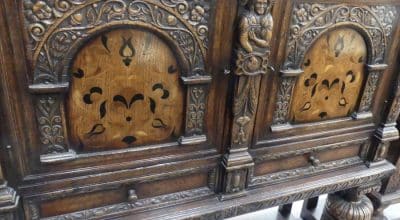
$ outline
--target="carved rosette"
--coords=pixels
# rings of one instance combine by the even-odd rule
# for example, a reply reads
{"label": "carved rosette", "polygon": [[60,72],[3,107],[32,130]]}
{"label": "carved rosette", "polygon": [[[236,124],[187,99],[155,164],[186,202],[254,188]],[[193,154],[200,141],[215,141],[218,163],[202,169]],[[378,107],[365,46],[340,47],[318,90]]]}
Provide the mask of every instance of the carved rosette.
{"label": "carved rosette", "polygon": [[[201,0],[145,0],[141,1],[129,0],[94,1],[80,0],[42,0],[38,1],[24,0],[24,6],[25,18],[32,58],[34,71],[33,84],[29,87],[32,92],[43,97],[55,97],[55,103],[63,103],[64,99],[63,93],[67,90],[70,76],[69,70],[71,63],[81,46],[94,36],[113,27],[124,25],[139,27],[155,32],[167,41],[180,59],[182,66],[182,81],[187,86],[186,125],[185,136],[179,140],[180,144],[195,144],[207,141],[204,132],[204,119],[207,93],[209,87],[205,86],[211,82],[211,77],[205,71],[205,60],[208,44],[208,23],[210,7],[209,1]],[[57,107],[51,110],[52,118],[46,118],[47,124],[52,130],[44,130],[45,120],[38,115],[42,143],[47,146],[45,151],[50,154],[59,154],[71,151],[65,142],[64,134],[67,129],[64,123],[65,119],[64,110]],[[40,103],[36,103],[38,114],[42,114]],[[56,157],[63,161],[66,157]],[[47,162],[55,159],[46,158]]]}
{"label": "carved rosette", "polygon": [[[287,44],[286,55],[286,59],[281,71],[284,78],[290,78],[286,80],[283,78],[278,91],[272,130],[280,130],[285,128],[277,128],[284,124],[289,124],[288,114],[290,106],[290,98],[288,102],[285,97],[292,92],[297,76],[304,72],[301,68],[306,52],[319,37],[331,28],[342,25],[351,26],[363,33],[371,52],[367,63],[372,66],[384,66],[385,54],[392,35],[396,14],[396,8],[392,6],[356,6],[345,4],[328,4],[302,3],[294,6],[292,14],[292,20]],[[370,111],[371,105],[380,76],[384,69],[380,69],[379,71],[371,70],[365,89],[362,103],[360,106],[362,111]],[[369,115],[363,114],[358,114],[356,118],[370,117]],[[290,126],[285,127],[290,128]]]}

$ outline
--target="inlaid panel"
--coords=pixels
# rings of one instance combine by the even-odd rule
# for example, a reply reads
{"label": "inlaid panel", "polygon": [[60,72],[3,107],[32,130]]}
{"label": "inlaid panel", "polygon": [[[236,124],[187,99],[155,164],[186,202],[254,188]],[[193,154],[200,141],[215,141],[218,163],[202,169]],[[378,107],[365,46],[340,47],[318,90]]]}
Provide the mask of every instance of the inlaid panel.
{"label": "inlaid panel", "polygon": [[304,63],[301,65],[305,72],[298,78],[294,92],[294,97],[291,110],[291,119],[295,122],[309,122],[336,118],[350,115],[355,109],[358,101],[365,76],[365,63],[367,59],[367,49],[366,44],[362,36],[354,30],[347,28],[342,28],[330,32],[321,36],[310,49],[305,56]]}
{"label": "inlaid panel", "polygon": [[90,42],[79,52],[73,63],[73,67],[71,71],[72,79],[68,103],[71,139],[75,146],[79,146],[86,150],[103,148],[120,148],[164,141],[171,139],[177,139],[182,130],[184,93],[179,81],[180,71],[177,61],[169,47],[157,36],[149,32],[132,29],[119,29],[101,35]]}

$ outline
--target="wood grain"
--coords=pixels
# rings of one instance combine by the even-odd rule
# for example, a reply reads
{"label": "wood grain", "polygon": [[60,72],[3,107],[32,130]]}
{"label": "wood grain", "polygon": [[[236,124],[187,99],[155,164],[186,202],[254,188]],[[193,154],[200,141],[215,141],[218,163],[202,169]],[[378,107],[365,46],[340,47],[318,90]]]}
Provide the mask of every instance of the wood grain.
{"label": "wood grain", "polygon": [[364,68],[367,57],[367,50],[365,42],[361,35],[354,30],[346,28],[335,30],[320,37],[306,55],[303,64],[304,73],[299,77],[295,88],[293,101],[291,111],[291,119],[295,122],[309,122],[330,119],[347,116],[355,110],[365,76]]}
{"label": "wood grain", "polygon": [[71,140],[74,145],[82,147],[84,150],[114,148],[121,148],[130,146],[161,142],[177,136],[181,133],[183,114],[183,90],[179,81],[179,72],[178,65],[173,53],[163,41],[151,33],[133,29],[118,29],[102,35],[87,44],[79,53],[74,62],[72,70],[72,85],[70,91],[68,104]]}

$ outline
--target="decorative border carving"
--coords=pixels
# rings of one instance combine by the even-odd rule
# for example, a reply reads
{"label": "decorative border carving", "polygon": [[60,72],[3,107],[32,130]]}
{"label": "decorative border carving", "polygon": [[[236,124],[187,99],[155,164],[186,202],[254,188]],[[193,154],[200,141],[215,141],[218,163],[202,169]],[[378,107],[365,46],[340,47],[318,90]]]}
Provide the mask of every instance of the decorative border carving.
{"label": "decorative border carving", "polygon": [[189,75],[204,75],[204,58],[206,54],[208,30],[209,3],[205,1],[168,0],[148,1],[116,0],[108,1],[64,0],[31,2],[31,0],[26,0],[24,6],[30,41],[34,55],[34,83],[57,83],[68,82],[65,66],[71,57],[65,56],[72,55],[70,51],[82,40],[98,30],[99,26],[108,25],[114,22],[121,22],[125,24],[138,22],[152,25],[156,29],[164,31],[179,44],[190,66]]}
{"label": "decorative border carving", "polygon": [[221,210],[217,210],[212,213],[204,215],[200,217],[193,217],[189,219],[197,219],[218,220],[235,216],[247,213],[258,210],[265,209],[283,204],[287,204],[296,201],[304,199],[311,198],[324,194],[344,190],[355,187],[381,179],[388,176],[390,174],[387,170],[376,174],[356,178],[348,179],[341,181],[330,183],[324,186],[312,187],[303,190],[297,191],[290,190],[290,193],[280,194],[275,194],[262,201],[254,201],[254,200],[250,203],[242,204]]}
{"label": "decorative border carving", "polygon": [[[158,34],[169,43],[176,53],[182,66],[182,80],[188,88],[187,93],[185,135],[177,141],[181,144],[197,144],[207,141],[204,132],[204,117],[206,110],[206,98],[209,90],[204,84],[211,83],[211,76],[205,72],[205,61],[208,44],[208,23],[210,7],[207,0],[112,0],[108,1],[92,0],[43,0],[37,1],[25,0],[24,5],[26,24],[33,56],[34,84],[30,86],[31,92],[50,97],[57,97],[55,102],[62,103],[65,97],[60,94],[68,90],[70,63],[75,54],[84,43],[98,32],[123,25],[138,26]],[[49,111],[54,113],[52,117],[57,120],[57,128],[60,132],[54,134],[51,139],[47,138],[51,143],[46,147],[46,152],[54,155],[41,157],[42,162],[64,161],[75,158],[75,153],[70,150],[65,142],[65,137],[58,134],[68,129],[63,123],[65,117],[63,110],[53,106]],[[50,136],[42,131],[42,140]],[[64,144],[57,143],[63,138]],[[37,111],[41,111],[41,107],[37,105]]]}
{"label": "decorative border carving", "polygon": [[140,199],[134,202],[130,203],[123,203],[97,208],[71,213],[64,215],[57,216],[45,218],[43,219],[47,220],[68,220],[89,219],[103,217],[117,213],[123,211],[133,210],[146,207],[168,203],[177,202],[181,203],[200,199],[204,197],[212,195],[213,193],[209,188],[205,187],[201,188],[164,195],[144,199]]}
{"label": "decorative border carving", "polygon": [[359,113],[354,118],[359,119],[371,116],[370,111],[371,105],[380,76],[380,73],[384,71],[385,64],[381,64],[385,61],[385,55],[392,33],[394,22],[397,12],[395,7],[391,6],[355,6],[344,4],[328,4],[302,3],[294,6],[286,52],[286,59],[281,72],[283,78],[278,91],[272,129],[274,132],[291,128],[283,124],[288,124],[288,117],[290,106],[290,96],[295,85],[297,76],[304,72],[301,68],[305,53],[318,37],[334,26],[341,25],[349,25],[362,32],[366,40],[370,50],[368,64],[372,66],[367,82]]}
{"label": "decorative border carving", "polygon": [[370,64],[382,63],[385,58],[385,54],[392,31],[396,15],[396,8],[393,6],[354,6],[343,4],[325,4],[301,3],[294,7],[293,12],[292,21],[287,48],[287,59],[284,65],[284,69],[299,69],[305,53],[313,42],[325,31],[335,25],[348,22],[354,24],[367,31],[368,35],[367,39],[371,45],[369,45],[372,50],[370,56]]}
{"label": "decorative border carving", "polygon": [[273,183],[298,177],[302,177],[310,175],[315,175],[319,173],[339,168],[341,168],[352,165],[364,163],[359,157],[352,158],[324,163],[317,166],[312,166],[301,168],[269,174],[261,176],[255,176],[252,180],[250,186],[254,186],[264,184],[269,184]]}

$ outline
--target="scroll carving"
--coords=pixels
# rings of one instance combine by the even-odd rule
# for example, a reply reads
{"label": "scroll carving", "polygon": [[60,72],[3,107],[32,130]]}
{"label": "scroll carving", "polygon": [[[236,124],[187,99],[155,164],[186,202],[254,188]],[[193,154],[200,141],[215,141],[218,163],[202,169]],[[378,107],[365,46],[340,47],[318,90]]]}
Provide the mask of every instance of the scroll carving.
{"label": "scroll carving", "polygon": [[189,75],[204,74],[204,58],[208,43],[208,26],[209,6],[206,1],[191,1],[181,0],[177,1],[169,0],[145,1],[119,0],[107,1],[68,0],[46,1],[38,1],[34,3],[30,0],[26,0],[24,5],[25,9],[25,15],[28,25],[31,46],[33,51],[35,65],[37,66],[34,79],[35,83],[55,83],[60,81],[67,82],[67,76],[63,75],[60,79],[57,74],[63,72],[64,60],[69,58],[64,56],[74,47],[78,41],[87,37],[100,26],[115,22],[129,21],[130,22],[142,22],[164,31],[179,44],[185,56],[189,62],[190,68]]}
{"label": "scroll carving", "polygon": [[[204,120],[207,91],[207,84],[211,82],[211,77],[205,71],[205,61],[208,45],[208,23],[210,11],[210,2],[203,0],[116,0],[106,1],[96,0],[92,1],[84,0],[24,0],[24,6],[25,22],[27,29],[32,66],[34,70],[33,83],[30,87],[31,91],[42,96],[57,96],[57,102],[62,103],[65,97],[60,94],[68,89],[71,75],[70,68],[71,62],[82,45],[94,36],[105,30],[121,25],[139,27],[156,34],[165,41],[176,54],[179,61],[182,81],[187,87],[186,119],[185,134],[178,142],[182,144],[202,143],[207,139],[204,134]],[[130,46],[130,40],[126,38],[122,40],[126,50],[121,49],[120,55],[125,66],[129,66],[135,53]],[[53,149],[49,152],[56,154],[62,151],[60,145],[64,148],[63,152],[69,152],[69,146],[57,144],[48,145]],[[63,121],[65,117],[64,110],[60,108],[59,113],[61,120],[59,125],[63,135],[67,129]],[[134,138],[130,138],[125,141],[131,143]],[[39,106],[36,110],[40,112]]]}
{"label": "scroll carving", "polygon": [[[367,63],[370,65],[384,65],[385,54],[392,35],[396,14],[396,8],[392,6],[354,6],[346,4],[328,4],[302,3],[296,5],[293,10],[292,22],[291,23],[286,52],[286,59],[281,71],[283,79],[281,84],[278,91],[277,100],[273,122],[272,130],[281,130],[291,127],[283,125],[289,123],[289,117],[288,113],[290,107],[285,100],[286,94],[291,94],[295,84],[297,76],[303,73],[302,66],[305,54],[313,43],[324,33],[332,27],[340,25],[352,26],[363,34],[367,43],[367,47],[371,48]],[[375,76],[375,72],[381,73],[384,70],[380,69],[380,71],[371,71],[365,91],[364,104],[361,106],[363,110],[369,111],[377,84],[379,75]],[[362,118],[360,114],[357,118]]]}
{"label": "scroll carving", "polygon": [[342,4],[335,5],[327,4],[321,4],[303,3],[298,5],[294,8],[292,22],[287,49],[287,59],[284,66],[287,69],[295,69],[299,68],[303,59],[304,55],[308,48],[319,35],[333,25],[347,22],[359,24],[366,29],[369,35],[372,51],[370,63],[383,63],[385,56],[385,52],[393,29],[394,21],[396,14],[396,8],[392,6],[353,6]]}
{"label": "scroll carving", "polygon": [[63,131],[62,120],[60,110],[60,103],[57,97],[50,96],[42,96],[37,101],[37,115],[39,126],[40,133],[41,135],[40,139],[42,143],[45,147],[45,154],[57,153],[68,152],[67,148],[65,144],[64,129]]}

